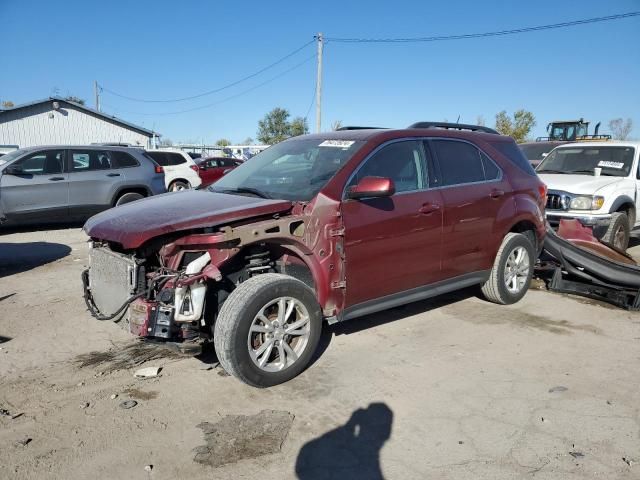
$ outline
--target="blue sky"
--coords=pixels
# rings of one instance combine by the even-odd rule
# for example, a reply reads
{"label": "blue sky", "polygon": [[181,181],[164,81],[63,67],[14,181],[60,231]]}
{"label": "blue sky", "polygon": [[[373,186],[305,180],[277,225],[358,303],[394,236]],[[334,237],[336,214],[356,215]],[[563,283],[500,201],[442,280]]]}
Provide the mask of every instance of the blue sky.
{"label": "blue sky", "polygon": [[[563,2],[464,1],[432,2],[403,0],[354,2],[326,0],[319,2],[283,1],[172,1],[0,0],[1,55],[0,99],[21,103],[58,94],[80,96],[93,106],[93,81],[129,97],[167,99],[189,96],[219,87],[255,72],[311,40],[317,31],[333,37],[406,37],[474,33],[554,23],[640,10],[639,0]],[[324,54],[323,129],[338,119],[344,124],[402,127],[419,120],[444,120],[474,123],[481,114],[492,127],[497,111],[524,108],[533,112],[538,120],[533,134],[542,135],[549,120],[581,117],[605,125],[614,117],[633,118],[633,137],[640,138],[640,16],[617,21],[493,38],[414,44],[360,44],[326,43]],[[186,102],[157,104],[131,102],[103,91],[103,110],[154,130],[175,141],[211,142],[223,137],[238,142],[256,135],[258,120],[276,106],[287,108],[293,116],[305,116],[313,100],[316,73],[313,59],[275,80],[238,97],[198,111],[172,115],[164,114],[211,104],[253,88],[313,56],[316,46],[310,45],[290,59],[256,77],[217,94]],[[309,125],[313,131],[315,106],[310,110]]]}

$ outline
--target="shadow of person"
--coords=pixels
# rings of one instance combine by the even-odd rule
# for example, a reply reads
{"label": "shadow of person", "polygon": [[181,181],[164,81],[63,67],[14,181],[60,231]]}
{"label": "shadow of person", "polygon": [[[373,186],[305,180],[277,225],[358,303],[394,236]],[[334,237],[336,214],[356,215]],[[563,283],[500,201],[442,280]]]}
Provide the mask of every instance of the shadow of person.
{"label": "shadow of person", "polygon": [[345,425],[330,431],[321,436],[306,443],[301,449],[296,460],[295,471],[300,480],[349,479],[356,480],[360,479],[375,480],[384,478],[380,466],[380,450],[391,434],[393,415],[392,410],[384,403],[372,403],[365,409],[359,409],[355,411]]}

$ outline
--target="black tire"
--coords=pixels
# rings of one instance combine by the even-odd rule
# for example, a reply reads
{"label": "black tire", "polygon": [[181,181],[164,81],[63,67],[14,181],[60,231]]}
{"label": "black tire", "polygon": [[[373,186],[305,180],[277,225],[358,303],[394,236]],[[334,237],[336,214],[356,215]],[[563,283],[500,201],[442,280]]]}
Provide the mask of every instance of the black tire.
{"label": "black tire", "polygon": [[191,187],[190,183],[188,181],[180,180],[174,180],[169,186],[168,192],[172,192],[184,190],[192,188]]}
{"label": "black tire", "polygon": [[142,194],[134,192],[129,192],[123,194],[119,196],[115,203],[115,206],[119,206],[122,205],[145,198]]}
{"label": "black tire", "polygon": [[[299,280],[283,274],[268,273],[255,276],[240,284],[228,297],[224,302],[217,317],[214,328],[214,342],[215,350],[221,365],[227,372],[248,385],[261,388],[273,386],[288,381],[302,372],[308,365],[317,347],[320,338],[322,326],[322,313],[314,293],[309,287]],[[303,305],[309,316],[309,331],[304,348],[290,365],[278,371],[266,371],[255,364],[249,352],[250,329],[254,323],[256,317],[271,302],[282,297],[293,298]]]}
{"label": "black tire", "polygon": [[[482,293],[487,300],[495,303],[504,305],[516,303],[527,293],[532,278],[535,261],[535,250],[530,240],[524,234],[516,233],[508,233],[504,238],[496,256],[489,278],[481,287]],[[524,279],[524,283],[520,286],[514,285],[516,291],[510,290],[505,279],[505,273],[510,256],[519,250],[523,248],[527,255],[527,261],[523,256],[523,261],[528,262],[528,270],[526,276],[518,277]]]}
{"label": "black tire", "polygon": [[625,212],[614,212],[612,215],[610,224],[601,239],[602,242],[609,244],[622,251],[626,251],[628,247],[630,235],[630,224],[628,216]]}

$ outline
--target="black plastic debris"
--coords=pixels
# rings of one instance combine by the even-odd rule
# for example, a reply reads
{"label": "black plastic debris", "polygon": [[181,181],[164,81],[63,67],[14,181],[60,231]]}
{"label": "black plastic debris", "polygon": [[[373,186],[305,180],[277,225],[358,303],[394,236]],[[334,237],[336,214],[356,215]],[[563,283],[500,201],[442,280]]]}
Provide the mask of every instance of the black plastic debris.
{"label": "black plastic debris", "polygon": [[568,390],[568,388],[563,386],[556,386],[551,388],[547,391],[550,393],[559,392],[563,392]]}
{"label": "black plastic debris", "polygon": [[119,404],[119,407],[123,409],[130,409],[134,407],[138,404],[138,402],[134,400],[126,400],[128,401],[124,401]]}

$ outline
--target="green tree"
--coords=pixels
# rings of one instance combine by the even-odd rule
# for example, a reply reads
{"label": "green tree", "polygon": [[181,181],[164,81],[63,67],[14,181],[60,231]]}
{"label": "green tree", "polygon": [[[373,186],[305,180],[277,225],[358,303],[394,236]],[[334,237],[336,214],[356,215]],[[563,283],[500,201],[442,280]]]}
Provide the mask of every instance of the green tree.
{"label": "green tree", "polygon": [[72,102],[77,103],[81,105],[85,105],[85,100],[81,98],[74,96],[69,96],[65,97],[65,100]]}
{"label": "green tree", "polygon": [[496,121],[495,128],[499,133],[513,137],[516,142],[521,143],[525,141],[532,129],[537,124],[534,115],[530,112],[523,109],[520,109],[513,114],[513,118],[509,117],[506,111],[502,111],[496,114]]}
{"label": "green tree", "polygon": [[248,137],[243,141],[242,145],[253,145],[254,143],[254,142],[253,138],[249,137]]}
{"label": "green tree", "polygon": [[257,136],[258,140],[262,143],[271,145],[282,141],[290,136],[290,123],[287,121],[290,115],[287,109],[277,107],[267,113],[263,119],[259,121]]}
{"label": "green tree", "polygon": [[217,140],[215,144],[217,146],[225,147],[231,145],[231,141],[225,138],[224,138]]}
{"label": "green tree", "polygon": [[289,136],[294,137],[292,136],[296,136],[303,135],[309,133],[308,125],[306,119],[302,117],[295,117],[289,125]]}
{"label": "green tree", "polygon": [[14,103],[11,101],[2,101],[1,106],[6,109],[12,108],[14,107]]}
{"label": "green tree", "polygon": [[613,139],[620,140],[626,140],[631,132],[633,127],[633,123],[631,119],[627,118],[625,122],[622,118],[618,118],[610,121],[609,124],[609,128],[612,134]]}

